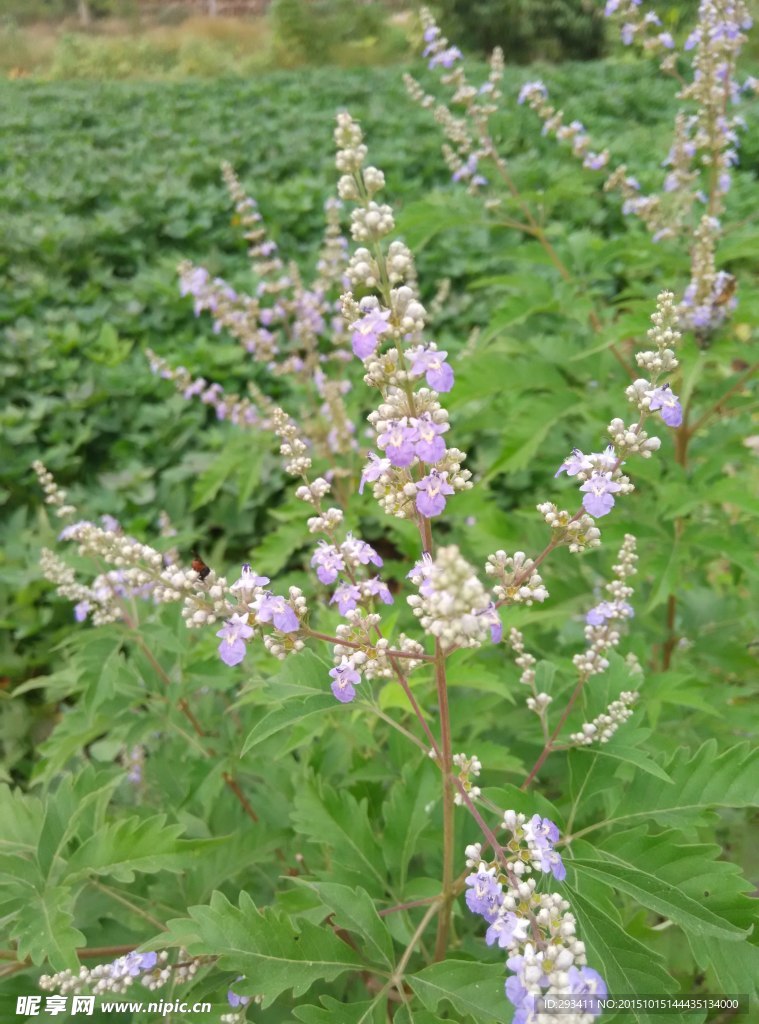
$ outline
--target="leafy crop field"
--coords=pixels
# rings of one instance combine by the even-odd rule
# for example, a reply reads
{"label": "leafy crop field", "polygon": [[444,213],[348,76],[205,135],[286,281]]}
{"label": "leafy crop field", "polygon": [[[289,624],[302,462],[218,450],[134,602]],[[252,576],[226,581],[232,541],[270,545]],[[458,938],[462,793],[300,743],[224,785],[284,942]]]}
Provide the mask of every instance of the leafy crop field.
{"label": "leafy crop field", "polygon": [[[227,960],[224,984],[200,971],[194,992],[221,1007],[238,973],[268,995],[251,1020],[381,1021],[374,990],[360,982],[361,951],[375,943],[381,963],[408,944],[418,922],[404,908],[377,940],[371,901],[384,909],[431,898],[439,873],[437,785],[429,757],[413,765],[389,717],[408,725],[404,692],[392,681],[378,688],[374,718],[302,711],[326,679],[330,660],[307,649],[280,663],[261,648],[243,680],[217,659],[215,629],[187,632],[175,606],[157,606],[141,623],[141,648],[116,624],[80,627],[39,571],[40,549],[54,545],[59,526],[43,505],[31,462],[41,457],[86,520],[115,515],[125,532],[153,544],[165,512],[184,562],[194,553],[232,581],[244,561],[282,587],[308,587],[313,543],[274,444],[224,421],[150,371],[146,350],[239,394],[252,382],[296,412],[302,399],[194,310],[178,289],[177,264],[190,259],[239,290],[255,288],[236,214],[218,170],[228,160],[259,208],[282,257],[312,278],[335,180],[333,134],[336,111],[350,109],[384,178],[399,233],[415,254],[422,300],[434,312],[433,331],[457,375],[445,408],[476,485],[453,500],[438,535],[478,567],[496,549],[540,551],[546,531],[535,504],[566,499],[553,475],[572,448],[597,449],[628,385],[659,289],[683,290],[689,279],[689,252],[681,245],[654,244],[599,182],[542,132],[533,113],[515,101],[522,83],[541,74],[569,118],[580,116],[647,188],[658,187],[677,103],[674,88],[641,60],[506,71],[504,110],[493,119],[499,148],[569,274],[558,274],[545,249],[450,180],[434,118],[407,98],[398,68],[274,73],[260,79],[169,83],[1,83],[0,206],[5,210],[0,323],[4,329],[0,554],[0,731],[3,778],[18,787],[16,799],[3,790],[0,819],[19,821],[10,855],[35,851],[37,875],[6,871],[26,894],[7,957],[68,966],[76,949],[162,948],[161,937],[194,953],[211,934],[253,951]],[[681,395],[695,394],[691,424],[704,422],[682,461],[674,435],[663,435],[662,457],[638,464],[626,514],[603,522],[604,547],[579,559],[559,550],[550,570],[550,603],[509,609],[504,621],[527,635],[543,688],[566,675],[583,637],[583,618],[627,532],[638,538],[635,616],[624,645],[643,665],[645,697],[620,742],[592,761],[585,750],[556,755],[546,766],[533,807],[575,825],[576,911],[594,955],[610,945],[621,976],[642,991],[745,992],[759,976],[757,936],[733,942],[757,920],[744,883],[723,855],[756,885],[757,618],[757,416],[754,378],[759,310],[756,205],[759,101],[749,98],[719,263],[740,281],[737,311],[708,347],[685,337]],[[518,788],[541,749],[507,648],[457,652],[448,677],[456,740],[485,764],[489,799],[527,809]],[[349,977],[299,975],[281,987],[261,974],[269,946],[289,942],[291,914],[315,958],[328,906],[342,932],[351,932],[351,900],[328,882],[336,865],[344,886],[360,887],[359,947],[350,944]],[[351,495],[347,507],[384,562],[383,576],[397,594],[420,547],[410,523],[383,515],[369,493]],[[458,997],[430,995],[441,976],[428,975],[420,1012],[400,1006],[398,1021],[495,1020],[468,975]],[[461,962],[484,961],[482,982],[504,973],[460,914],[453,929]],[[142,690],[156,671],[210,726],[200,745],[163,689]],[[624,660],[615,654],[588,710],[603,711],[626,677]],[[627,831],[606,841],[604,865],[591,844],[624,787],[619,810]],[[148,750],[144,781],[129,790],[120,762],[135,747]],[[32,990],[40,968],[28,965],[2,982],[8,1001]],[[254,828],[228,791],[232,772],[257,810]],[[406,630],[413,617],[397,603],[389,622]],[[473,840],[457,823],[457,852]],[[657,965],[645,990],[645,956]],[[279,875],[304,876],[282,890]],[[332,608],[322,630],[340,621]]]}

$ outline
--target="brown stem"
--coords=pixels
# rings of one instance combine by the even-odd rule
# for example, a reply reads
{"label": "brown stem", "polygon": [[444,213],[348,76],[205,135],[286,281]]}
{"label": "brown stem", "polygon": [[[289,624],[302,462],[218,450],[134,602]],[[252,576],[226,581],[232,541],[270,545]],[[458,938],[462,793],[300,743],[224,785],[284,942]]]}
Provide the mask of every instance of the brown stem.
{"label": "brown stem", "polygon": [[553,749],[553,744],[571,713],[586,681],[586,677],[581,675],[566,707],[533,767],[520,788],[523,791],[527,789]]}
{"label": "brown stem", "polygon": [[452,746],[445,665],[445,652],[438,638],[435,642],[436,656],[435,671],[441,732],[440,757],[443,785],[443,861],[442,896],[434,954],[434,961],[441,961],[445,956],[448,942],[453,896],[455,839],[453,763]]}

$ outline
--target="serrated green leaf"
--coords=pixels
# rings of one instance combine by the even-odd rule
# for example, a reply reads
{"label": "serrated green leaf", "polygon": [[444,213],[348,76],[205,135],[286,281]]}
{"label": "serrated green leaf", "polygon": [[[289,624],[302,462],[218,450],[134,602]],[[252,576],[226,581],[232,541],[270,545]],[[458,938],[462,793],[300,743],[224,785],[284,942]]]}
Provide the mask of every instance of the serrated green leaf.
{"label": "serrated green leaf", "polygon": [[504,994],[505,971],[502,965],[455,960],[447,960],[432,965],[413,975],[406,975],[406,981],[428,1009],[435,1011],[441,1002],[450,1004],[457,1012],[474,1019],[479,1024],[503,1024],[512,1017],[513,1009],[507,1001]]}
{"label": "serrated green leaf", "polygon": [[85,936],[73,926],[73,896],[68,888],[53,886],[40,891],[26,891],[23,899],[19,900],[11,921],[9,935],[17,944],[17,955],[19,960],[30,958],[33,963],[38,965],[47,962],[56,970],[75,969],[78,965],[76,949],[86,944]]}
{"label": "serrated green leaf", "polygon": [[355,934],[362,940],[362,946],[369,962],[381,964],[392,969],[393,965],[393,947],[392,940],[382,920],[378,915],[374,902],[365,890],[328,882],[302,882],[317,893],[325,906],[332,912],[335,926]]}
{"label": "serrated green leaf", "polygon": [[325,715],[335,709],[335,700],[329,692],[300,698],[291,697],[281,706],[269,712],[257,722],[246,738],[241,752],[242,756],[259,744],[282,730],[291,728],[295,725],[316,715]]}
{"label": "serrated green leaf", "polygon": [[347,971],[360,970],[363,965],[356,951],[327,928],[313,925],[306,921],[294,921],[272,908],[259,910],[245,891],[239,895],[239,907],[235,907],[220,892],[214,892],[209,905],[190,907],[188,919],[171,920],[167,926],[170,940],[181,944],[193,955],[205,954],[219,956],[221,968],[243,974],[255,980],[256,991],[263,997],[263,1007],[269,1006],[280,994],[291,990],[295,997],[302,995],[317,981],[330,982]]}
{"label": "serrated green leaf", "polygon": [[400,778],[393,784],[388,798],[383,806],[384,829],[383,846],[384,859],[391,876],[397,880],[399,890],[403,891],[406,881],[409,864],[415,852],[419,838],[431,822],[425,808],[439,793],[439,774],[426,758],[420,765],[412,764],[405,765]]}
{"label": "serrated green leaf", "polygon": [[308,1024],[383,1024],[387,1019],[386,996],[368,1002],[364,1001],[346,1004],[337,1000],[330,996],[321,996],[322,1006],[295,1006],[292,1011],[294,1017]]}

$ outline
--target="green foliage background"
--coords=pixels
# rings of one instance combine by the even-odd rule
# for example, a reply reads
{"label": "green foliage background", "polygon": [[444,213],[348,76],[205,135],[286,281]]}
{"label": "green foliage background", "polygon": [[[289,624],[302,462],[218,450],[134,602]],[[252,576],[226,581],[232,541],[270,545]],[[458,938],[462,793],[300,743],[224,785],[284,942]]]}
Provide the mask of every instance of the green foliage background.
{"label": "green foliage background", "polygon": [[[403,236],[416,252],[425,299],[446,276],[453,288],[434,335],[451,352],[458,382],[450,397],[452,443],[468,451],[479,486],[455,501],[441,532],[478,565],[495,548],[538,550],[545,536],[533,505],[567,492],[552,474],[572,444],[597,446],[607,419],[621,411],[626,376],[607,348],[614,340],[630,361],[660,287],[684,287],[688,254],[652,244],[566,155],[542,138],[531,113],[510,105],[498,128],[525,193],[540,209],[577,281],[562,284],[536,245],[493,225],[479,204],[450,185],[432,119],[406,101],[396,70],[277,74],[255,82],[84,85],[2,84],[0,103],[7,128],[0,201],[7,211],[0,312],[5,338],[4,377],[0,615],[8,627],[2,653],[0,709],[6,779],[19,787],[2,793],[4,905],[20,955],[65,966],[79,945],[182,941],[191,952],[222,952],[225,975],[201,975],[193,992],[222,1003],[227,981],[244,972],[268,1004],[255,1019],[354,1020],[339,1002],[366,998],[350,967],[393,964],[419,919],[409,913],[377,918],[376,907],[433,894],[439,872],[437,773],[376,715],[343,715],[325,695],[325,652],[305,653],[280,667],[257,650],[241,676],[218,663],[213,635],[186,632],[175,607],[145,611],[142,634],[164,677],[120,627],[72,628],[70,608],[52,600],[36,566],[40,546],[54,537],[28,464],[41,455],[88,518],[109,511],[131,532],[152,540],[162,508],[170,513],[185,552],[196,546],[222,572],[247,559],[285,584],[304,584],[309,539],[274,458],[201,407],[184,402],[146,369],[145,347],[237,391],[255,374],[235,344],[213,335],[177,294],[175,263],[188,256],[243,287],[251,281],[218,172],[220,159],[230,159],[259,205],[283,253],[308,266],[319,240],[322,201],[333,191],[332,124],[335,110],[346,105],[361,119],[373,161],[384,170]],[[756,937],[737,942],[756,920],[746,884],[722,853],[756,879],[757,681],[756,456],[743,442],[757,427],[750,387],[696,439],[687,471],[675,465],[669,436],[658,459],[635,466],[636,493],[606,523],[602,550],[578,561],[562,551],[546,567],[550,604],[509,613],[507,624],[522,628],[559,700],[571,683],[570,659],[582,642],[582,619],[625,531],[639,536],[636,616],[627,645],[648,669],[641,709],[604,754],[579,751],[550,759],[539,797],[515,789],[539,750],[512,665],[502,649],[459,654],[450,679],[456,747],[479,753],[493,800],[574,826],[567,890],[590,950],[617,991],[743,991],[759,977]],[[668,83],[642,79],[640,64],[619,61],[545,69],[552,91],[649,186],[658,181],[676,101]],[[707,410],[755,354],[757,311],[755,195],[759,137],[754,129],[743,142],[722,257],[741,282],[738,314],[709,350],[683,352],[685,380]],[[459,909],[457,961],[442,968],[414,960],[411,984],[423,1007],[413,1021],[501,1019],[503,968]],[[401,580],[417,551],[407,529],[380,517],[369,495],[351,504],[363,536],[385,545],[387,576]],[[191,701],[223,756],[210,760],[194,747],[168,687]],[[580,714],[593,717],[629,682],[617,659]],[[129,788],[115,758],[136,742],[148,748],[145,786]],[[686,639],[668,672],[661,665],[669,593],[678,594],[678,633]],[[235,771],[262,821],[253,828],[223,785],[223,771]],[[400,693],[389,683],[378,696],[381,713],[403,717]],[[319,928],[328,916],[356,937],[357,952]],[[34,969],[5,983],[8,997],[32,990]],[[272,947],[295,962],[288,974],[263,964]],[[302,881],[282,882],[298,852],[306,859]],[[604,311],[601,335],[587,323],[591,300]],[[515,95],[524,74],[509,70],[506,91]],[[462,817],[457,848],[476,837]],[[172,924],[158,937],[144,913]],[[684,541],[674,542],[676,518],[685,520]]]}

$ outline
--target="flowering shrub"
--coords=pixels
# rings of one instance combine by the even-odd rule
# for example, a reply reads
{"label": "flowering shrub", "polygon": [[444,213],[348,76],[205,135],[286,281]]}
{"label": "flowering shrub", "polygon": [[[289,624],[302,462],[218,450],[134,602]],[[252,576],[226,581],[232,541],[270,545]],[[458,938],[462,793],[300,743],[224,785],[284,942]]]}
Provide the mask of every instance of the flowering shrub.
{"label": "flowering shrub", "polygon": [[[647,554],[630,531],[631,511],[650,501],[648,462],[671,458],[671,434],[681,467],[693,436],[694,366],[715,346],[733,305],[715,292],[717,229],[705,232],[725,194],[726,160],[704,197],[710,211],[686,228],[681,201],[657,215],[669,230],[693,238],[691,276],[683,291],[652,290],[646,340],[617,354],[632,382],[617,380],[599,451],[569,448],[546,477],[525,544],[490,550],[477,566],[445,526],[477,484],[449,413],[463,360],[438,335],[411,249],[396,233],[395,216],[357,120],[341,111],[335,132],[339,200],[327,202],[324,243],[313,275],[284,259],[231,167],[222,171],[251,255],[255,289],[247,295],[189,261],[180,266],[180,289],[196,311],[238,342],[256,373],[242,396],[150,352],[151,368],[189,400],[204,403],[261,449],[273,437],[302,512],[291,558],[275,581],[247,561],[224,576],[219,567],[181,555],[168,517],[151,544],[127,534],[113,517],[85,520],[40,460],[33,467],[72,557],[45,549],[42,571],[90,628],[75,635],[66,667],[43,683],[61,701],[61,714],[37,774],[42,796],[2,790],[4,820],[12,821],[6,902],[12,914],[10,972],[49,963],[39,988],[61,996],[126,992],[132,985],[226,1003],[222,1020],[280,1019],[285,1005],[298,1020],[510,1020],[523,1024],[551,1019],[542,1000],[575,999],[566,1020],[584,1024],[600,1014],[606,994],[673,996],[679,991],[655,939],[670,924],[687,935],[690,963],[716,993],[756,993],[757,951],[748,934],[755,915],[746,884],[715,846],[699,841],[718,808],[746,809],[756,804],[756,750],[742,743],[719,750],[713,742],[664,754],[644,722],[647,669],[668,669],[678,643],[674,610],[661,654],[636,656],[633,578]],[[559,275],[571,273],[518,189],[487,128],[502,76],[497,54],[484,86],[470,86],[457,51],[425,14],[426,56],[465,114],[438,107],[452,173],[495,212],[512,201]],[[604,591],[590,569],[574,605],[573,655],[564,665],[531,654],[531,624],[550,609],[558,557],[609,559],[606,532],[621,542]],[[534,83],[521,93],[591,171],[607,161],[545,104],[548,90]],[[713,18],[733,13],[704,1],[700,26],[714,44]],[[723,142],[715,134],[701,145],[715,167]],[[493,170],[503,178],[507,196],[490,192]],[[518,781],[491,787],[490,773],[507,773]],[[408,88],[427,107],[435,102],[412,81]],[[485,918],[484,948],[469,914]],[[602,314],[591,308],[594,332],[604,334]],[[633,1019],[654,1020],[650,1007],[637,1007]],[[682,513],[675,523],[679,537],[691,528]],[[717,82],[733,78],[732,56]],[[347,213],[352,242],[340,234]]]}

